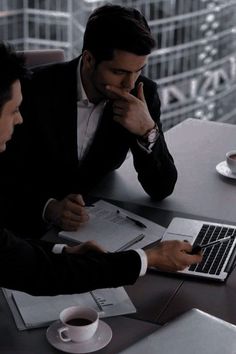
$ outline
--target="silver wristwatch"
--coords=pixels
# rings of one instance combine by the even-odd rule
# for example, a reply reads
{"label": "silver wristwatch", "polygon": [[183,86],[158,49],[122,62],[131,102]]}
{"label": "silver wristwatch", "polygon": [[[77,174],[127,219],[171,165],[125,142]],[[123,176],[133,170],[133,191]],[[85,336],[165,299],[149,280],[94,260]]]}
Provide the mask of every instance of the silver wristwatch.
{"label": "silver wristwatch", "polygon": [[140,146],[143,149],[148,153],[152,153],[152,149],[159,136],[159,130],[157,124],[155,124],[154,127],[147,131],[143,136],[139,137],[138,137],[137,141]]}
{"label": "silver wristwatch", "polygon": [[157,140],[159,136],[159,130],[156,124],[155,125],[155,126],[144,134],[140,139],[140,142],[148,149],[150,149],[154,144]]}

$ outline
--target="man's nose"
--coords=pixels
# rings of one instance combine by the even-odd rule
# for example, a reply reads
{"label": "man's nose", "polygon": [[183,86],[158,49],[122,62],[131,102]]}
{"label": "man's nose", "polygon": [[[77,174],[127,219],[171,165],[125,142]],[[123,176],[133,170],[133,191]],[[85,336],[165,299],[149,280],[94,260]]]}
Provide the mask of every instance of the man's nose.
{"label": "man's nose", "polygon": [[24,123],[23,122],[23,119],[21,113],[20,112],[16,115],[15,122],[14,121],[15,125],[20,124]]}
{"label": "man's nose", "polygon": [[130,91],[135,87],[135,82],[136,80],[135,75],[131,74],[127,74],[129,75],[126,75],[122,82],[122,87],[127,90]]}

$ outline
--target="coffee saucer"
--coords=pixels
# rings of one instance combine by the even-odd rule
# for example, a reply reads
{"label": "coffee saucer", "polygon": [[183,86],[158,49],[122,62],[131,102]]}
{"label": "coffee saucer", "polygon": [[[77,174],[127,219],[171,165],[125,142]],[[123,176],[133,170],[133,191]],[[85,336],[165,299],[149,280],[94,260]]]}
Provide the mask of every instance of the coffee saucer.
{"label": "coffee saucer", "polygon": [[62,342],[59,337],[57,330],[62,326],[61,322],[58,320],[50,325],[46,332],[47,339],[52,346],[62,351],[69,353],[74,353],[78,354],[83,353],[88,353],[96,351],[106,346],[110,341],[112,337],[112,331],[109,325],[104,322],[100,320],[99,321],[98,327],[96,332],[92,338],[83,342]]}
{"label": "coffee saucer", "polygon": [[220,162],[220,163],[216,165],[216,169],[218,173],[224,176],[229,178],[236,179],[236,174],[233,174],[228,166],[226,161],[224,161]]}

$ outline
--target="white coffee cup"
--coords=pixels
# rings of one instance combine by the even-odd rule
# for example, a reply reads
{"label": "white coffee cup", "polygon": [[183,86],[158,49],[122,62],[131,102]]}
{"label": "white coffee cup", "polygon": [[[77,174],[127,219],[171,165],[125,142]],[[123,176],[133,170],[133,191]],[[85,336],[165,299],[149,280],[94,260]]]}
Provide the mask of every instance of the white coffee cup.
{"label": "white coffee cup", "polygon": [[236,150],[232,150],[226,153],[226,160],[227,164],[230,169],[232,173],[236,174]]}
{"label": "white coffee cup", "polygon": [[76,342],[80,342],[85,341],[91,338],[95,333],[97,329],[99,320],[99,316],[97,311],[93,309],[88,307],[73,306],[65,309],[61,312],[59,317],[61,322],[63,326],[58,329],[58,333],[60,338],[63,342],[67,342],[71,341]]}

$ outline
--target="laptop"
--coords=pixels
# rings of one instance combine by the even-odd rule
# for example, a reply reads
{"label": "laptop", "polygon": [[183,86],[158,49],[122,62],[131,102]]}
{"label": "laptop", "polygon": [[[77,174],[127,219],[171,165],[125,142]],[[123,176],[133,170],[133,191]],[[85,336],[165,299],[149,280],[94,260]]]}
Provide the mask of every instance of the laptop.
{"label": "laptop", "polygon": [[228,237],[229,240],[210,247],[208,247],[202,250],[203,254],[203,259],[201,263],[187,267],[185,270],[177,272],[186,275],[210,279],[223,282],[227,277],[233,268],[236,260],[236,226],[190,219],[182,218],[173,218],[173,219],[163,235],[162,241],[171,240],[186,240],[193,246],[206,244]]}
{"label": "laptop", "polygon": [[232,324],[197,309],[191,309],[191,310],[176,318],[159,329],[150,335],[144,338],[121,352],[120,354],[184,354],[236,354],[236,327]]}

